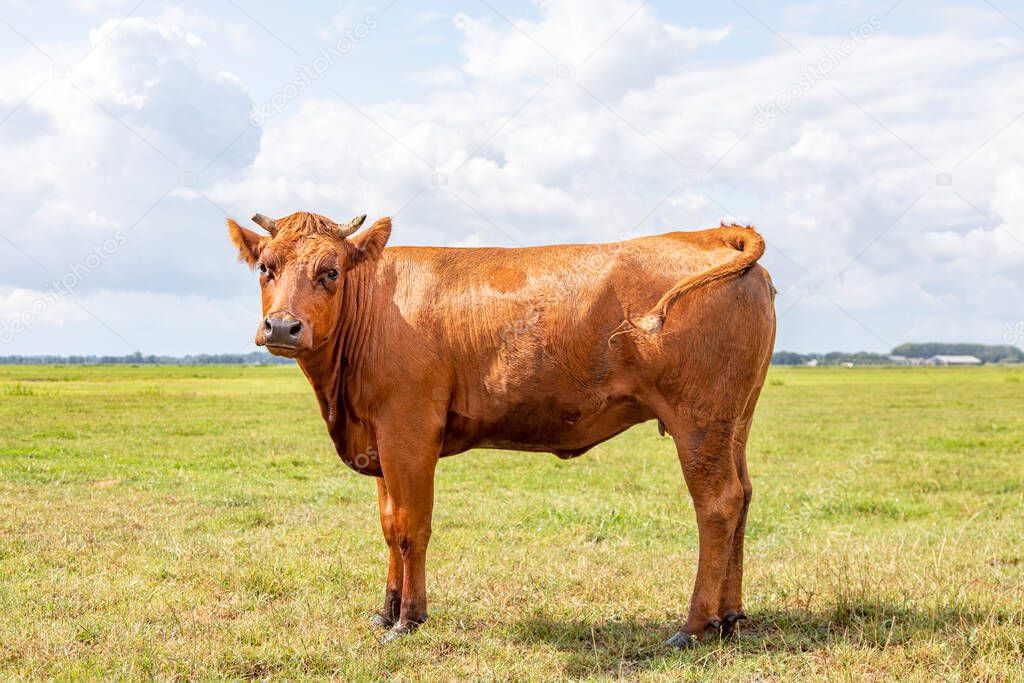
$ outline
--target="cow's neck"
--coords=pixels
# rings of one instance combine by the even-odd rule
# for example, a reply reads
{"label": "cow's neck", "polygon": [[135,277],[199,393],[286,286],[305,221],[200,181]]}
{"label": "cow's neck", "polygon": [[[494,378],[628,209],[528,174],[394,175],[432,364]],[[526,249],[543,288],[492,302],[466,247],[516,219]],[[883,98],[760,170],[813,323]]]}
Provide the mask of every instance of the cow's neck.
{"label": "cow's neck", "polygon": [[303,358],[297,362],[312,386],[320,407],[322,415],[333,436],[335,426],[338,422],[340,388],[340,378],[343,367],[343,363],[336,352],[337,348],[336,340],[332,339],[325,343],[321,351]]}
{"label": "cow's neck", "polygon": [[341,318],[332,336],[321,345],[318,351],[300,360],[299,364],[313,388],[329,431],[339,447],[344,438],[346,381],[351,381],[360,370],[368,368],[373,361],[369,357],[373,351],[374,307],[368,304],[373,281],[373,267],[361,266],[347,273],[342,300]]}

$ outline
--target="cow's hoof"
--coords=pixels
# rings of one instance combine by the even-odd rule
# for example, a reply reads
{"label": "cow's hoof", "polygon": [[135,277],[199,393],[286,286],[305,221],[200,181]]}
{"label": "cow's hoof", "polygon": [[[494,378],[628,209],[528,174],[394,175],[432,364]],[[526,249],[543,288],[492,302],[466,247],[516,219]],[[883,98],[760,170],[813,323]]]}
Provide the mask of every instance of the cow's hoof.
{"label": "cow's hoof", "polygon": [[381,644],[386,645],[408,634],[409,630],[399,629],[392,627],[380,639]]}
{"label": "cow's hoof", "polygon": [[371,617],[370,623],[373,627],[390,629],[394,624],[394,620],[384,616],[383,614],[377,613]]}
{"label": "cow's hoof", "polygon": [[681,630],[665,642],[666,645],[681,649],[689,649],[695,647],[696,643],[693,637]]}
{"label": "cow's hoof", "polygon": [[737,622],[748,619],[742,609],[737,612],[735,611],[728,611],[724,614],[721,629],[722,638],[727,638],[733,636]]}
{"label": "cow's hoof", "polygon": [[381,641],[382,644],[387,644],[410,634],[415,631],[419,624],[408,622],[404,624],[397,623],[393,626],[382,636]]}

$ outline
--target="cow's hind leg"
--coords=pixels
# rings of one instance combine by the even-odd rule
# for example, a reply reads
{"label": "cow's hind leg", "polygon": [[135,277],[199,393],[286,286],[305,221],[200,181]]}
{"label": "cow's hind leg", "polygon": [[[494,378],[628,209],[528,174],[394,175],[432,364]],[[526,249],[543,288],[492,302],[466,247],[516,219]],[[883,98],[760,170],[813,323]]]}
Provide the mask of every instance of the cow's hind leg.
{"label": "cow's hind leg", "polygon": [[717,635],[722,625],[721,603],[734,548],[735,534],[741,520],[745,499],[744,489],[733,455],[734,431],[740,427],[737,420],[697,422],[677,419],[667,426],[675,441],[686,484],[694,502],[699,534],[699,561],[687,621],[679,632],[667,642],[680,648],[694,645],[694,639],[709,634]]}
{"label": "cow's hind leg", "polygon": [[749,416],[737,428],[733,445],[732,454],[743,491],[743,503],[733,539],[733,544],[726,576],[720,601],[719,611],[722,621],[722,637],[732,636],[738,621],[746,619],[742,604],[742,592],[745,526],[752,494],[752,485],[747,467],[745,447],[751,423]]}
{"label": "cow's hind leg", "polygon": [[737,622],[747,618],[743,609],[742,594],[745,528],[753,489],[747,466],[746,447],[756,406],[770,362],[770,356],[766,356],[761,366],[760,379],[747,398],[742,420],[735,426],[732,445],[732,455],[744,494],[741,512],[733,540],[733,546],[719,608],[722,621],[722,637],[728,637],[733,635]]}
{"label": "cow's hind leg", "polygon": [[383,628],[391,628],[399,618],[402,598],[403,570],[403,561],[395,526],[394,511],[394,505],[383,477],[376,477],[382,531],[389,549],[388,571],[386,583],[384,603],[380,611],[372,617],[372,625]]}

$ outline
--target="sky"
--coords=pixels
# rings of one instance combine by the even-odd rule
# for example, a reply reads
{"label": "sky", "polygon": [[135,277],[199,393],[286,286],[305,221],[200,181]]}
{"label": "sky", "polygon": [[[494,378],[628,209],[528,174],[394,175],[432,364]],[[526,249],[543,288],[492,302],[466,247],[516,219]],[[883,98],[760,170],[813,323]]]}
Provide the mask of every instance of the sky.
{"label": "sky", "polygon": [[763,260],[779,289],[777,350],[886,350],[907,341],[1024,342],[1024,3],[1001,0],[949,3],[906,0],[779,3],[749,0],[715,3],[612,0],[310,2],[110,0],[0,1],[0,282],[0,354],[189,354],[249,352],[260,314],[257,277],[236,261],[224,220],[313,210],[341,222],[363,213],[394,218],[393,245],[506,246],[609,241],[734,221],[757,226],[769,245]]}

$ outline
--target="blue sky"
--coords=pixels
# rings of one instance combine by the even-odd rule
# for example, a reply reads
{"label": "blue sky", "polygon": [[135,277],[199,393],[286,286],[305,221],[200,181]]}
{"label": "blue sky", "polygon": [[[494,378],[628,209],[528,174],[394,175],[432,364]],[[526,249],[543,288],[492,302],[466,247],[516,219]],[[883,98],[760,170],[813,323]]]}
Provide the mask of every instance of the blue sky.
{"label": "blue sky", "polygon": [[[206,3],[100,0],[54,3],[18,1],[0,3],[0,141],[6,153],[0,209],[0,353],[180,353],[249,351],[260,309],[255,279],[234,260],[223,218],[311,210],[343,220],[360,213],[394,216],[394,244],[513,246],[571,241],[607,241],[674,229],[697,229],[733,219],[757,224],[770,244],[764,260],[779,287],[779,350],[884,350],[904,341],[1024,342],[1024,313],[1018,299],[1024,273],[1024,6],[1008,2],[648,2],[629,0],[272,3],[226,0]],[[202,339],[177,334],[182,318],[200,322],[209,333]]]}

